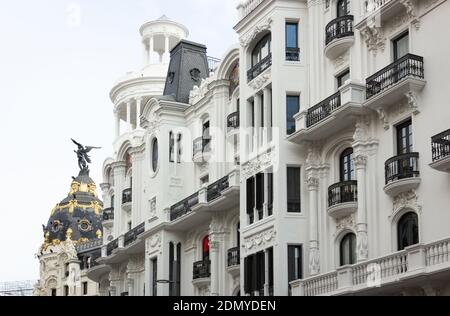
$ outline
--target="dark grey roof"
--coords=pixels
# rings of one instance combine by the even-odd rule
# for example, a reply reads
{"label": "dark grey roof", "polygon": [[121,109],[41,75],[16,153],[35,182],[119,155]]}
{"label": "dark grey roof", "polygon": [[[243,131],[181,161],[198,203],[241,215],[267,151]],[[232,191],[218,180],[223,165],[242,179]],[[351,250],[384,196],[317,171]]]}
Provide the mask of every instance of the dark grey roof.
{"label": "dark grey roof", "polygon": [[164,91],[164,96],[173,96],[177,102],[185,103],[189,103],[189,95],[194,86],[200,86],[201,80],[207,78],[209,75],[209,70],[206,53],[207,49],[204,45],[182,39],[171,51],[171,55],[169,68]]}

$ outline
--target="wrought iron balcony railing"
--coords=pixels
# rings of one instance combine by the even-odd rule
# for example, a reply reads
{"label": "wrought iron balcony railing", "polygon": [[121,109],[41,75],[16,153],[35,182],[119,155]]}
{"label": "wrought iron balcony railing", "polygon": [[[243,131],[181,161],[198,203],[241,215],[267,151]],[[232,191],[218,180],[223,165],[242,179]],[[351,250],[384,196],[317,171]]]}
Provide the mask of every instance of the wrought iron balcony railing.
{"label": "wrought iron balcony railing", "polygon": [[239,112],[235,112],[228,115],[227,120],[227,126],[228,130],[237,129],[240,127],[240,114]]}
{"label": "wrought iron balcony railing", "polygon": [[238,266],[240,263],[240,251],[239,247],[236,247],[228,250],[227,259],[227,266],[229,267]]}
{"label": "wrought iron balcony railing", "polygon": [[249,82],[258,76],[272,65],[272,55],[270,52],[270,54],[261,60],[260,62],[255,65],[249,70],[248,69],[247,76]]}
{"label": "wrought iron balcony railing", "polygon": [[354,35],[353,28],[353,23],[354,17],[351,15],[347,15],[335,19],[330,22],[326,27],[326,45],[330,44],[333,40],[346,37],[352,36]]}
{"label": "wrought iron balcony railing", "polygon": [[328,194],[328,201],[329,207],[335,206],[340,204],[352,202],[357,202],[358,195],[357,192],[357,181],[343,181],[345,182],[340,182],[329,187]]}
{"label": "wrought iron balcony railing", "polygon": [[210,270],[210,266],[211,262],[208,260],[202,260],[204,261],[199,261],[194,263],[193,266],[193,279],[209,278],[211,275]]}
{"label": "wrought iron balcony railing", "polygon": [[211,148],[210,147],[211,140],[212,139],[208,138],[198,137],[200,138],[196,138],[193,142],[193,156],[195,156],[199,154],[210,152]]}
{"label": "wrought iron balcony railing", "polygon": [[221,196],[222,192],[226,189],[229,188],[229,181],[228,176],[226,176],[212,184],[208,186],[207,191],[207,201],[209,202]]}
{"label": "wrought iron balcony railing", "polygon": [[143,233],[144,233],[145,229],[145,223],[142,223],[133,229],[127,232],[124,237],[124,245],[125,247],[131,244],[137,240],[137,237]]}
{"label": "wrought iron balcony railing", "polygon": [[112,207],[108,208],[103,210],[103,221],[115,220],[114,219],[114,208]]}
{"label": "wrought iron balcony railing", "polygon": [[113,250],[117,249],[118,247],[118,239],[116,239],[114,240],[109,243],[108,242],[107,249],[107,256],[110,256],[112,254]]}
{"label": "wrought iron balcony railing", "polygon": [[122,204],[124,204],[132,202],[132,189],[130,188],[128,189],[123,190],[122,195]]}
{"label": "wrought iron balcony railing", "polygon": [[366,97],[369,99],[395,85],[402,80],[408,77],[412,77],[420,79],[424,79],[424,62],[422,57],[410,54],[407,54],[373,75],[366,79]]}
{"label": "wrought iron balcony railing", "polygon": [[341,96],[340,91],[334,94],[308,110],[307,117],[307,128],[308,128],[320,122],[326,118],[331,115],[331,113],[337,109],[341,106]]}
{"label": "wrought iron balcony railing", "polygon": [[196,192],[196,193],[172,206],[170,210],[170,220],[173,221],[191,212],[192,210],[191,208],[199,203],[198,192]]}
{"label": "wrought iron balcony railing", "polygon": [[300,59],[300,48],[286,48],[286,61],[299,61]]}
{"label": "wrought iron balcony railing", "polygon": [[220,64],[221,60],[217,58],[209,56],[207,58],[209,71],[212,72],[214,72],[219,64]]}
{"label": "wrought iron balcony railing", "polygon": [[403,179],[411,178],[415,178],[420,176],[419,167],[419,153],[409,153],[394,157],[385,162],[385,172],[386,184]]}
{"label": "wrought iron balcony railing", "polygon": [[437,161],[444,158],[450,157],[450,129],[437,135],[433,137],[432,138],[432,156],[433,162]]}

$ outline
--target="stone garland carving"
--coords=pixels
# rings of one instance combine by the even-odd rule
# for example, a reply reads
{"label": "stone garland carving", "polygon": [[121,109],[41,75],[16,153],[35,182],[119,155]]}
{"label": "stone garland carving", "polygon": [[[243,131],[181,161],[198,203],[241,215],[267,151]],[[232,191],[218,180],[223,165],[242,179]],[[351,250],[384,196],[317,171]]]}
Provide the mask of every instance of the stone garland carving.
{"label": "stone garland carving", "polygon": [[250,34],[241,37],[240,40],[240,44],[243,48],[248,47],[249,44],[255,39],[258,34],[264,31],[270,30],[271,29],[271,25],[273,21],[270,17],[264,23],[260,25],[255,27]]}
{"label": "stone garland carving", "polygon": [[265,84],[266,82],[270,81],[271,77],[271,75],[270,73],[266,73],[266,74],[261,75],[254,79],[249,85],[256,91],[260,90]]}
{"label": "stone garland carving", "polygon": [[276,164],[276,161],[275,152],[271,151],[262,155],[255,159],[250,161],[243,166],[243,178],[241,179],[245,179],[261,171],[266,169],[271,166]]}
{"label": "stone garland carving", "polygon": [[418,197],[417,193],[413,190],[398,194],[399,195],[394,198],[393,207],[393,211],[394,213],[398,211],[399,210],[406,208],[410,208],[416,210],[420,212],[422,211],[422,207],[418,202]]}
{"label": "stone garland carving", "polygon": [[354,214],[351,215],[340,219],[339,219],[336,224],[336,230],[337,232],[341,231],[345,229],[350,229],[352,230],[356,228],[356,222]]}
{"label": "stone garland carving", "polygon": [[275,240],[276,235],[276,231],[273,227],[269,229],[252,236],[246,239],[242,247],[247,250],[249,250],[263,246],[272,241]]}

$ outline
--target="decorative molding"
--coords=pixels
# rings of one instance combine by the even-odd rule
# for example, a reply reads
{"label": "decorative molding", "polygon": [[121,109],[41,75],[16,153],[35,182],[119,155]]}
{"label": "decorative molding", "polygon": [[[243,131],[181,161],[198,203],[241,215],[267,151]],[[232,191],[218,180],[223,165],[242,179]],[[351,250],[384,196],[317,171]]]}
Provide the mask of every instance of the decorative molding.
{"label": "decorative molding", "polygon": [[150,254],[160,249],[162,245],[162,237],[160,231],[149,238],[147,240],[146,244],[147,254]]}
{"label": "decorative molding", "polygon": [[245,250],[249,251],[255,248],[257,249],[261,248],[266,245],[270,242],[275,240],[276,236],[276,231],[274,227],[270,227],[272,228],[267,229],[264,231],[244,239],[244,242],[242,246]]}
{"label": "decorative molding", "polygon": [[378,108],[377,111],[379,118],[383,126],[386,131],[389,130],[390,126],[388,116],[386,112],[383,108]]}
{"label": "decorative molding", "polygon": [[341,55],[334,60],[334,66],[336,70],[342,68],[343,66],[347,66],[349,63],[350,58],[350,54],[348,50],[347,52]]}
{"label": "decorative molding", "polygon": [[353,137],[354,141],[357,142],[366,142],[370,139],[369,134],[369,124],[366,118],[362,117],[357,120],[357,121],[355,125],[355,131]]}
{"label": "decorative molding", "polygon": [[256,91],[260,90],[267,82],[271,80],[271,73],[269,72],[266,73],[261,75],[255,78],[249,85]]}
{"label": "decorative molding", "polygon": [[318,190],[319,186],[319,179],[311,176],[305,182],[307,186],[308,191],[311,191]]}
{"label": "decorative molding", "polygon": [[312,247],[314,248],[310,248],[309,261],[309,269],[310,275],[316,275],[320,274],[320,253],[318,248],[316,247]]}
{"label": "decorative molding", "polygon": [[240,40],[240,45],[244,48],[248,47],[251,42],[257,37],[257,35],[264,31],[270,30],[271,29],[271,25],[273,21],[272,18],[268,18],[265,22],[253,28],[253,29],[250,34],[241,37]]}
{"label": "decorative molding", "polygon": [[418,202],[419,197],[418,197],[417,193],[413,190],[412,190],[400,194],[394,198],[393,205],[393,215],[395,215],[398,211],[409,208],[417,211],[420,212],[422,211],[422,207]]}
{"label": "decorative molding", "polygon": [[210,83],[213,81],[211,76],[209,77],[201,80],[200,85],[195,85],[191,91],[190,93],[189,100],[189,104],[193,105],[197,103],[205,97],[210,90],[209,87]]}
{"label": "decorative molding", "polygon": [[158,198],[154,197],[149,201],[150,205],[150,209],[149,210],[150,220],[156,217],[157,217],[157,199]]}
{"label": "decorative molding", "polygon": [[274,151],[270,151],[266,153],[257,157],[257,158],[252,160],[248,162],[243,166],[242,172],[243,178],[242,176],[241,180],[246,179],[251,176],[270,167],[271,166],[276,164],[276,158],[275,153]]}
{"label": "decorative molding", "polygon": [[379,51],[384,52],[386,46],[386,42],[387,40],[381,28],[374,25],[370,26],[368,25],[366,28],[361,31],[361,33],[365,40],[368,50],[374,52],[375,54]]}
{"label": "decorative molding", "polygon": [[368,238],[367,231],[363,230],[357,232],[357,247],[358,261],[362,261],[367,260],[369,256],[368,243]]}
{"label": "decorative molding", "polygon": [[355,216],[353,213],[352,215],[339,219],[336,224],[336,232],[339,233],[345,229],[354,230],[356,229],[356,223]]}
{"label": "decorative molding", "polygon": [[414,91],[410,91],[405,94],[409,107],[415,115],[419,114],[420,112],[419,107],[418,94]]}
{"label": "decorative molding", "polygon": [[364,155],[360,154],[355,156],[354,157],[354,164],[356,169],[364,169],[367,165],[368,157]]}

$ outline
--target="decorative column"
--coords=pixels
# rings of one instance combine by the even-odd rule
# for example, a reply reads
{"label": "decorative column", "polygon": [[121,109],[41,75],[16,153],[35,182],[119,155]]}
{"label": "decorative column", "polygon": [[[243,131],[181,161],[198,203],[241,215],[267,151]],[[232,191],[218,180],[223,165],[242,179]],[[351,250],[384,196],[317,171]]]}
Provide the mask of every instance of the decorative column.
{"label": "decorative column", "polygon": [[166,35],[165,38],[165,62],[167,62],[168,63],[170,59],[170,54],[169,39],[170,39],[168,35]]}
{"label": "decorative column", "polygon": [[142,182],[143,170],[142,172],[144,157],[145,159],[145,143],[137,147],[134,147],[129,150],[129,154],[131,155],[132,165],[132,198],[131,219],[134,227],[141,223],[144,219],[142,207],[141,198],[142,186],[143,180]]}
{"label": "decorative column", "polygon": [[263,92],[264,94],[264,128],[265,126],[264,133],[264,143],[267,144],[272,140],[272,130],[271,121],[272,117],[271,108],[272,97],[270,89],[266,87]]}
{"label": "decorative column", "polygon": [[154,46],[154,38],[152,34],[149,39],[149,48],[148,55],[147,59],[148,57],[148,63],[146,64],[151,64],[153,63],[152,54],[153,56]]}
{"label": "decorative column", "polygon": [[112,168],[114,173],[115,191],[114,207],[115,211],[114,224],[114,238],[118,238],[122,232],[122,192],[124,189],[125,176],[126,166],[125,162],[120,161],[112,164]]}
{"label": "decorative column", "polygon": [[355,166],[357,179],[358,199],[357,226],[357,256],[358,262],[364,261],[368,260],[368,245],[367,222],[367,216],[366,193],[366,173],[367,157],[363,155],[357,155],[354,159]]}
{"label": "decorative column", "polygon": [[219,259],[221,254],[220,253],[221,244],[223,244],[224,240],[224,228],[222,224],[223,218],[214,216],[212,220],[210,225],[209,242],[210,251],[211,269],[211,277],[210,290],[211,296],[220,296],[219,290],[220,288],[220,273],[225,269],[220,269],[220,264]]}
{"label": "decorative column", "polygon": [[256,153],[260,144],[259,139],[260,141],[260,135],[261,127],[263,122],[261,122],[261,99],[259,95],[255,93],[254,100],[254,117],[253,138],[253,151]]}
{"label": "decorative column", "polygon": [[310,254],[309,267],[311,276],[318,275],[320,272],[320,254],[319,250],[318,229],[318,199],[319,179],[313,175],[310,175],[306,182],[309,193],[310,229]]}
{"label": "decorative column", "polygon": [[129,276],[128,280],[127,278],[128,294],[130,296],[136,296],[134,292],[135,288],[134,290],[134,283],[135,283],[134,279]]}
{"label": "decorative column", "polygon": [[139,97],[135,99],[136,105],[136,129],[140,129],[141,127],[140,121],[141,111],[141,107],[142,99],[143,98]]}
{"label": "decorative column", "polygon": [[126,112],[127,126],[127,130],[128,132],[131,131],[131,100],[128,100],[126,103]]}
{"label": "decorative column", "polygon": [[114,110],[114,140],[118,138],[120,135],[120,119],[118,110]]}

